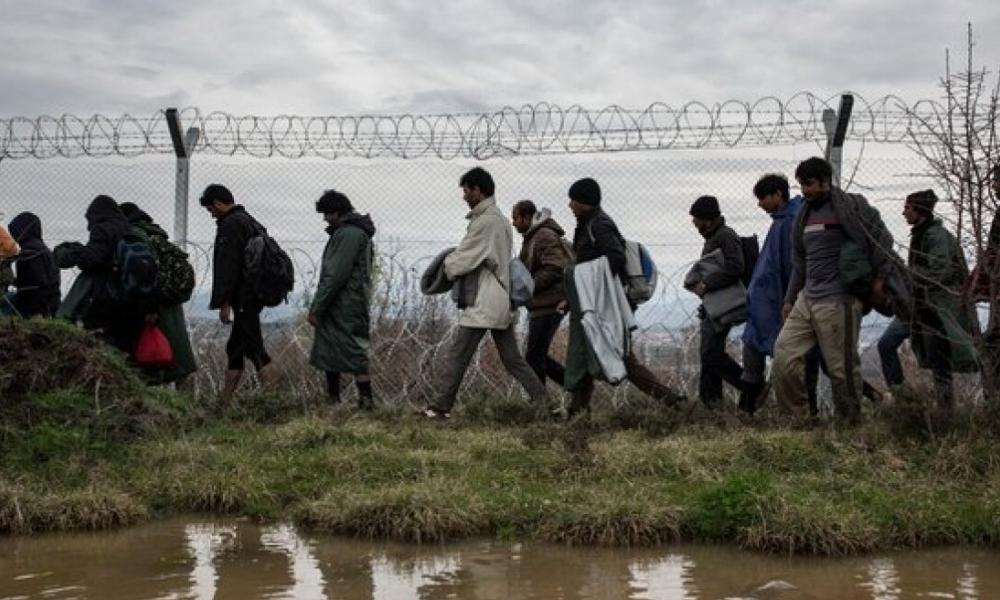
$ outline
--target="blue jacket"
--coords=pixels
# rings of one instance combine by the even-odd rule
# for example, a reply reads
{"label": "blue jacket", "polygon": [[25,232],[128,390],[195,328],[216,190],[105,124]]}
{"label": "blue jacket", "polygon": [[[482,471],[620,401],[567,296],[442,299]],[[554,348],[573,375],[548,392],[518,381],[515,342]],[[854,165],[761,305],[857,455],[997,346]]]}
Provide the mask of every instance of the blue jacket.
{"label": "blue jacket", "polygon": [[794,219],[802,205],[802,197],[793,197],[778,211],[771,216],[773,220],[766,237],[747,289],[747,322],[741,339],[762,354],[773,356],[773,347],[781,327],[781,314],[787,288],[793,270],[791,235]]}

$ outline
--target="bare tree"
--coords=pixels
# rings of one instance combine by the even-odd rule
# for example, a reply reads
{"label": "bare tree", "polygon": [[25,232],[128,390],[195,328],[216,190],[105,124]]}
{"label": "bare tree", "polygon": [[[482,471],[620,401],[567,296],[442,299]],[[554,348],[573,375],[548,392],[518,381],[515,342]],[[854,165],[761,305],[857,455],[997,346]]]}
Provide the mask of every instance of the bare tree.
{"label": "bare tree", "polygon": [[991,401],[1000,398],[1000,262],[998,255],[997,192],[991,184],[1000,174],[994,172],[1000,158],[997,127],[1000,114],[1000,76],[991,83],[991,71],[974,65],[974,39],[971,22],[968,26],[965,64],[959,72],[953,73],[950,52],[946,51],[944,76],[939,83],[944,93],[944,105],[925,101],[906,111],[917,126],[911,128],[909,144],[926,162],[931,174],[954,204],[956,236],[968,254],[975,257],[977,267],[973,285],[968,286],[969,300],[977,299],[989,301],[990,315],[986,332],[981,335],[977,326],[974,331],[982,365],[983,387]]}

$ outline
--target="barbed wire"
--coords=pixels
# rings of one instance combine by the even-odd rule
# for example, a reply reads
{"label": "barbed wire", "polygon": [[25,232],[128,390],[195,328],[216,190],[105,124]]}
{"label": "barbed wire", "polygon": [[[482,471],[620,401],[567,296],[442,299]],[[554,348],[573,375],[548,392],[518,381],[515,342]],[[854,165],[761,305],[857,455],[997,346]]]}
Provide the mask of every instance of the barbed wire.
{"label": "barbed wire", "polygon": [[[229,156],[338,159],[343,158],[464,158],[487,159],[501,156],[771,146],[826,140],[822,113],[837,106],[840,94],[825,98],[803,90],[783,100],[771,95],[752,102],[730,100],[710,105],[695,100],[676,107],[658,101],[640,110],[613,105],[594,110],[575,105],[565,108],[545,102],[478,113],[329,116],[239,116],[219,111],[204,113],[192,106],[179,112],[183,128],[196,127],[202,132],[194,151]],[[85,118],[74,115],[0,118],[0,158],[133,157],[174,152],[164,110],[145,118],[124,114],[114,118],[99,114]],[[948,112],[935,100],[919,100],[911,105],[894,94],[869,101],[856,94],[848,138],[894,144],[935,139],[929,127]]]}

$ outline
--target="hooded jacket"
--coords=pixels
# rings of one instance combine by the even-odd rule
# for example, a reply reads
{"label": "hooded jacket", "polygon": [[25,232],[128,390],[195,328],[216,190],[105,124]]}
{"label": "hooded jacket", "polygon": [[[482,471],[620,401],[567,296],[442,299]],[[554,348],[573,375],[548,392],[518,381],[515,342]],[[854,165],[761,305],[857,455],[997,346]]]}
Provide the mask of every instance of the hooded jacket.
{"label": "hooded jacket", "polygon": [[563,282],[563,273],[566,267],[573,263],[572,254],[563,242],[565,232],[551,216],[549,209],[542,209],[534,215],[531,226],[524,235],[519,257],[531,273],[534,283],[534,293],[529,313],[532,318],[555,314],[557,305],[566,298]]}
{"label": "hooded jacket", "polygon": [[978,370],[977,357],[972,335],[975,324],[975,308],[962,297],[961,288],[969,273],[964,254],[956,239],[943,225],[940,219],[930,219],[912,228],[908,262],[914,281],[914,320],[911,326],[911,345],[920,367],[932,369],[935,365],[933,353],[942,339],[947,340],[944,358],[951,370],[959,372],[973,372]]}
{"label": "hooded jacket", "polygon": [[240,204],[235,206],[217,220],[217,231],[213,253],[213,286],[209,309],[219,309],[226,303],[235,309],[245,305],[249,306],[254,303],[250,289],[244,283],[244,257],[247,244],[251,238],[256,237],[263,228]]}
{"label": "hooded jacket", "polygon": [[772,221],[756,264],[747,291],[747,321],[741,340],[763,355],[773,356],[773,347],[781,327],[783,303],[793,269],[792,258],[791,233],[795,217],[804,202],[799,195],[790,199],[777,211],[771,215]]}
{"label": "hooded jacket", "polygon": [[369,216],[352,212],[345,215],[336,224],[326,228],[330,237],[324,250],[319,281],[310,311],[317,319],[314,342],[310,357],[310,364],[323,371],[356,373],[367,372],[369,367],[371,278],[374,256],[373,237],[376,229]]}
{"label": "hooded jacket", "polygon": [[62,268],[77,267],[92,280],[91,293],[95,301],[108,299],[110,295],[107,283],[112,271],[115,251],[117,244],[128,231],[129,225],[114,199],[101,194],[93,200],[86,211],[85,216],[88,226],[89,238],[87,243],[62,254],[57,265]]}
{"label": "hooded jacket", "polygon": [[15,284],[16,292],[12,301],[19,314],[27,318],[36,315],[48,317],[53,316],[58,309],[60,300],[60,273],[51,251],[43,241],[41,220],[32,213],[27,212],[17,215],[10,223],[10,233],[22,249],[15,262],[16,273]]}

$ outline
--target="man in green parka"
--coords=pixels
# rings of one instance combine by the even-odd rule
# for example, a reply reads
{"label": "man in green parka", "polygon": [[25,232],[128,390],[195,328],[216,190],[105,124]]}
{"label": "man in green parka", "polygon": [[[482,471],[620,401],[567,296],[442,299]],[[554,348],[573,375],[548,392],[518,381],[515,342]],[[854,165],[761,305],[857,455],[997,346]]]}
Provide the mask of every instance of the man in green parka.
{"label": "man in green parka", "polygon": [[877,343],[887,385],[900,386],[904,380],[897,349],[908,336],[920,368],[932,369],[939,408],[948,411],[953,407],[952,372],[972,372],[977,370],[976,354],[971,335],[973,321],[971,306],[963,306],[961,288],[969,273],[964,255],[956,239],[934,215],[933,210],[938,198],[932,189],[909,194],[904,205],[903,216],[912,228],[908,263],[914,282],[914,315],[910,324],[895,318]]}
{"label": "man in green parka", "polygon": [[325,372],[329,397],[335,403],[340,401],[340,373],[354,373],[359,395],[359,406],[365,410],[373,408],[373,397],[369,369],[370,318],[369,311],[373,249],[374,224],[368,215],[361,215],[356,212],[347,196],[334,190],[327,190],[316,203],[316,210],[324,215],[330,237],[324,250],[319,281],[307,320],[316,329],[310,364]]}

